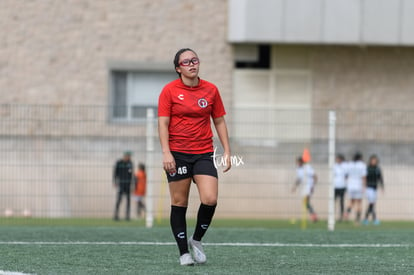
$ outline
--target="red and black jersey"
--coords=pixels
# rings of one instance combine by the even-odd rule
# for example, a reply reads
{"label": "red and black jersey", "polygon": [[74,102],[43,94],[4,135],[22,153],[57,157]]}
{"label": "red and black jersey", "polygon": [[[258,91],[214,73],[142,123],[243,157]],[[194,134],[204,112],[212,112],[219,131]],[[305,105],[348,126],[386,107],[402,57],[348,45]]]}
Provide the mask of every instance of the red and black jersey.
{"label": "red and black jersey", "polygon": [[197,154],[212,152],[213,150],[212,133],[210,119],[220,117],[226,114],[218,89],[215,85],[207,81],[200,79],[198,86],[191,87],[184,85],[179,78],[165,85],[159,97],[158,112],[158,116],[170,117],[169,130],[169,142],[170,150],[184,153]]}

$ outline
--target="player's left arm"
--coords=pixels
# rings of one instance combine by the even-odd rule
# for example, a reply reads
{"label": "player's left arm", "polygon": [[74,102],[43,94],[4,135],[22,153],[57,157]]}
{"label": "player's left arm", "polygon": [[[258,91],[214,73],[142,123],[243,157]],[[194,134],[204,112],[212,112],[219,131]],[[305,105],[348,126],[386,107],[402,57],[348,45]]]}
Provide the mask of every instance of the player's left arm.
{"label": "player's left arm", "polygon": [[380,186],[382,190],[383,192],[384,190],[384,183],[383,176],[381,168],[378,167],[378,181]]}
{"label": "player's left arm", "polygon": [[367,178],[368,177],[364,176],[362,178],[362,184],[363,192],[364,194],[367,187]]}
{"label": "player's left arm", "polygon": [[227,125],[224,116],[220,116],[220,117],[213,118],[213,121],[218,135],[224,151],[224,157],[226,161],[226,167],[223,171],[223,172],[227,172],[231,167],[231,162],[230,155],[231,157],[231,152],[228,134]]}
{"label": "player's left arm", "polygon": [[131,186],[134,190],[135,186],[135,179],[134,166],[133,162],[130,162],[131,168],[131,173],[130,184],[130,188]]}
{"label": "player's left arm", "polygon": [[296,192],[297,188],[298,188],[302,181],[299,177],[297,177],[292,187],[292,193]]}
{"label": "player's left arm", "polygon": [[119,176],[118,170],[119,172],[118,167],[118,162],[116,162],[113,170],[113,186],[116,187],[117,187],[119,181],[117,180],[119,179],[118,174]]}
{"label": "player's left arm", "polygon": [[303,174],[299,172],[298,168],[296,171],[296,178],[294,183],[292,187],[292,193],[296,192],[297,189],[302,182]]}

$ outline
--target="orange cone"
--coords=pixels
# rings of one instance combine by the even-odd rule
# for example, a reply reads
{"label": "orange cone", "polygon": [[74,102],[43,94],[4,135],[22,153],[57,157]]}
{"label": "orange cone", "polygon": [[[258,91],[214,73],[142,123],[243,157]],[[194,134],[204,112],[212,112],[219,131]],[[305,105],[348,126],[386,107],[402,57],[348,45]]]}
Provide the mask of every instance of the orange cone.
{"label": "orange cone", "polygon": [[311,155],[308,149],[306,148],[304,148],[302,156],[302,160],[306,163],[310,162],[311,160]]}

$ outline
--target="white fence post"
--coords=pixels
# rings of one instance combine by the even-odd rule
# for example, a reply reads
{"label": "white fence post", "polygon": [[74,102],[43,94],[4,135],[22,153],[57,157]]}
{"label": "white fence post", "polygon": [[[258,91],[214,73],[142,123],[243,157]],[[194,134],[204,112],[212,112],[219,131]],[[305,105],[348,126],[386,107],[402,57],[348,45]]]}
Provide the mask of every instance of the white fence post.
{"label": "white fence post", "polygon": [[334,187],[334,172],[333,170],[335,162],[335,142],[336,136],[335,138],[336,128],[336,115],[335,111],[329,111],[329,150],[329,172],[330,178],[329,176],[328,199],[328,230],[332,232],[335,228],[335,208]]}
{"label": "white fence post", "polygon": [[146,137],[146,156],[147,178],[146,203],[146,228],[153,228],[154,214],[154,208],[153,187],[153,183],[154,149],[154,111],[152,108],[148,108],[147,111]]}

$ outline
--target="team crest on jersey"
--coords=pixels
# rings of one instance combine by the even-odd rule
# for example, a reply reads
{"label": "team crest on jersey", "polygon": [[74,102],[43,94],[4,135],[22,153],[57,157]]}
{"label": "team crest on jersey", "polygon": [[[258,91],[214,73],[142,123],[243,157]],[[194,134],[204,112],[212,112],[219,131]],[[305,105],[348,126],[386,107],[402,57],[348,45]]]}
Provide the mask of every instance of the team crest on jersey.
{"label": "team crest on jersey", "polygon": [[208,105],[208,101],[204,98],[202,98],[198,100],[198,103],[199,107],[204,108],[206,108]]}
{"label": "team crest on jersey", "polygon": [[176,174],[176,172],[171,172],[168,174],[172,177],[174,177]]}

